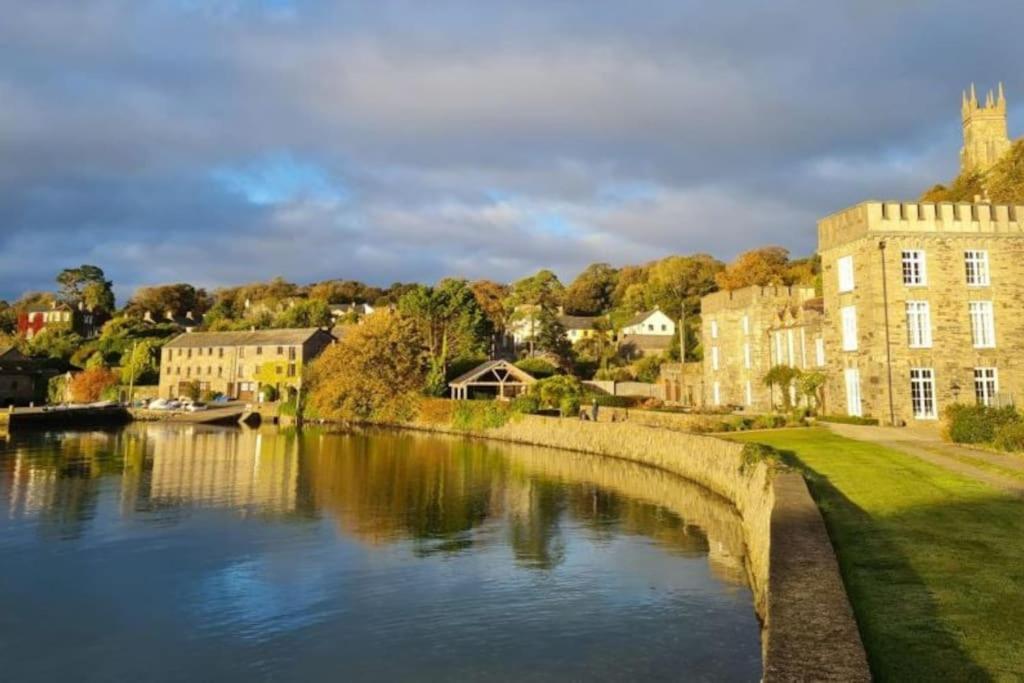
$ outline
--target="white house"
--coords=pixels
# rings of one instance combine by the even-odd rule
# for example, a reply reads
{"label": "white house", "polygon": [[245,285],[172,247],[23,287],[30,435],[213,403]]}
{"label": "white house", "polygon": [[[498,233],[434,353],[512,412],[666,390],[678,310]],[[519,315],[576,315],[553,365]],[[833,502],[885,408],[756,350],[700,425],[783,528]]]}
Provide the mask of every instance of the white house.
{"label": "white house", "polygon": [[672,337],[676,332],[676,323],[658,308],[653,310],[639,313],[622,327],[621,334],[631,336],[659,336]]}

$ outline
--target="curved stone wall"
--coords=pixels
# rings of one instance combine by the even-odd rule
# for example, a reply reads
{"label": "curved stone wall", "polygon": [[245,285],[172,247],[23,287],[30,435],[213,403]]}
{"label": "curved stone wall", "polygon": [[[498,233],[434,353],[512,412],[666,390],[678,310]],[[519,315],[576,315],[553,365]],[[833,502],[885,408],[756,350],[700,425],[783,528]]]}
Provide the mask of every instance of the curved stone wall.
{"label": "curved stone wall", "polygon": [[[801,476],[765,458],[751,457],[744,445],[712,437],[625,423],[599,423],[524,415],[498,428],[477,431],[470,435],[518,443],[609,456],[653,466],[693,481],[729,500],[739,512],[746,550],[748,575],[755,597],[756,608],[764,626],[762,641],[764,681],[840,680],[866,681],[871,679],[866,656],[824,524]],[[411,424],[406,427],[451,432],[436,425]]]}

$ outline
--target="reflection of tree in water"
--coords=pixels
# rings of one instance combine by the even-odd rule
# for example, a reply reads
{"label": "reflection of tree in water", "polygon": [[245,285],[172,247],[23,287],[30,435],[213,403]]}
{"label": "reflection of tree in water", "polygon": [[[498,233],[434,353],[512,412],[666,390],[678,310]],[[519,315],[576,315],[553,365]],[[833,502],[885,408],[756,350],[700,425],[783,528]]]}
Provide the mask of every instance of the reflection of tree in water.
{"label": "reflection of tree in water", "polygon": [[560,521],[566,508],[566,488],[557,482],[533,479],[524,479],[509,483],[510,494],[518,497],[518,504],[509,511],[509,540],[517,561],[527,566],[543,569],[552,569],[565,560],[565,544],[561,534]]}
{"label": "reflection of tree in water", "polygon": [[407,435],[377,434],[372,435],[354,434],[326,436],[322,447],[303,459],[319,506],[333,514],[342,530],[365,542],[376,544],[409,538],[426,542],[417,549],[422,553],[458,550],[474,544],[471,531],[496,513],[493,496],[494,482],[501,479],[501,462],[475,449],[454,449],[448,441],[418,439]]}

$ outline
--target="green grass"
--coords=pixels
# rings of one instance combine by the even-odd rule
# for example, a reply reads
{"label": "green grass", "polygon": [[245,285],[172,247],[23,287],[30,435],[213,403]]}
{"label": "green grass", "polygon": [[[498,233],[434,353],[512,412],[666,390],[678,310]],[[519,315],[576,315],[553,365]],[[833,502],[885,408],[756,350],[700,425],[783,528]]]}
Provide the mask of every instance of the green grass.
{"label": "green grass", "polygon": [[730,436],[737,441],[765,443],[779,450],[790,464],[803,470],[828,526],[875,678],[887,681],[1024,680],[1024,501],[900,452],[864,442],[845,439],[823,429],[803,429]]}

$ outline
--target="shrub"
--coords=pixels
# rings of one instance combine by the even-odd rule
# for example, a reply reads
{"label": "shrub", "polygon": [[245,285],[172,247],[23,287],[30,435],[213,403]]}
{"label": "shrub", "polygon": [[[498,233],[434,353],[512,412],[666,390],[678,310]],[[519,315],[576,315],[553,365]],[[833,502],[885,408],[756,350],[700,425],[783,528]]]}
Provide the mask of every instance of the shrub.
{"label": "shrub", "polygon": [[785,416],[774,414],[767,414],[754,417],[751,424],[751,429],[776,429],[785,426],[786,420]]}
{"label": "shrub", "polygon": [[[532,384],[528,393],[538,399],[541,407],[558,409],[563,416],[577,412],[579,403],[584,393],[582,385],[575,377],[563,375],[556,375]],[[571,408],[574,403],[577,407],[575,411],[566,412],[564,408]]]}
{"label": "shrub", "polygon": [[999,449],[1012,452],[1017,452],[1024,451],[1024,423],[1019,422],[1009,422],[1002,425],[997,429],[994,439],[994,445]]}
{"label": "shrub", "polygon": [[602,394],[592,394],[587,397],[589,402],[596,399],[599,406],[604,407],[633,408],[640,405],[643,397],[617,396]]}
{"label": "shrub", "polygon": [[203,390],[200,395],[200,400],[207,403],[214,401],[218,397],[218,393],[211,390]]}
{"label": "shrub", "polygon": [[635,363],[635,374],[637,381],[651,383],[657,382],[660,374],[660,369],[665,360],[662,356],[645,356]]}
{"label": "shrub", "polygon": [[578,395],[566,395],[561,398],[558,405],[559,411],[562,416],[569,416],[578,414],[580,411],[580,396]]}
{"label": "shrub", "polygon": [[62,374],[51,378],[48,382],[47,391],[47,400],[49,404],[54,405],[63,403],[67,400],[68,394],[68,381],[67,376]]}
{"label": "shrub", "polygon": [[540,410],[540,402],[538,397],[527,394],[523,394],[512,400],[510,404],[511,409],[514,413],[521,414],[537,414]]}
{"label": "shrub", "polygon": [[476,432],[501,427],[508,422],[512,413],[510,406],[505,403],[492,400],[488,401],[456,401],[453,410],[451,423],[453,428],[462,431]]}
{"label": "shrub", "polygon": [[594,379],[600,381],[605,381],[626,382],[634,380],[634,376],[628,368],[618,367],[603,368],[595,372]]}
{"label": "shrub", "polygon": [[453,411],[455,402],[450,400],[444,399],[425,398],[420,400],[418,407],[418,412],[417,417],[420,422],[432,425],[449,425],[452,421]]}
{"label": "shrub", "polygon": [[1021,417],[1014,407],[993,408],[980,405],[952,404],[948,407],[945,414],[946,422],[946,438],[956,443],[990,443],[994,441],[997,432],[1002,427],[1008,424],[1020,423]]}
{"label": "shrub", "polygon": [[277,401],[280,396],[278,389],[272,385],[264,385],[259,389],[264,401],[269,402]]}
{"label": "shrub", "polygon": [[182,385],[181,394],[184,398],[194,401],[198,400],[200,396],[200,387],[198,381],[193,381]]}
{"label": "shrub", "polygon": [[526,358],[515,363],[516,367],[528,373],[538,379],[543,379],[557,374],[557,367],[548,361],[541,358]]}

